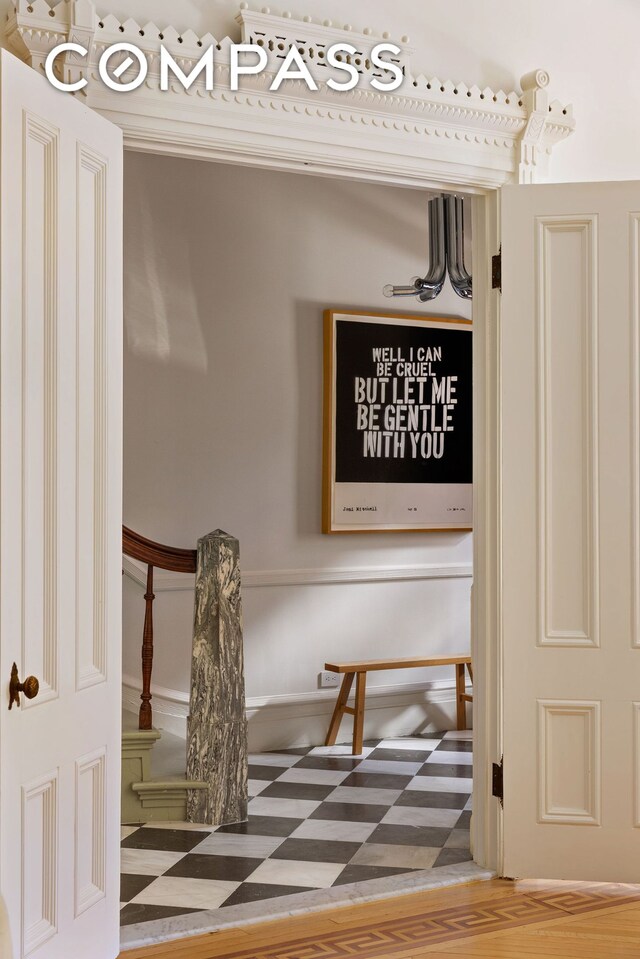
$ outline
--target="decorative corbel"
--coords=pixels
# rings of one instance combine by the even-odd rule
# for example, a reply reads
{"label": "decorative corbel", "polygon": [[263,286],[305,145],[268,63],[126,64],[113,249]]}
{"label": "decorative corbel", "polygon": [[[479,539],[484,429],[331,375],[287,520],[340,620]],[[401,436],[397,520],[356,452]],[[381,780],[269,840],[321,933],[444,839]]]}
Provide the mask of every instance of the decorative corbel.
{"label": "decorative corbel", "polygon": [[62,43],[72,42],[80,45],[89,52],[88,58],[69,51],[57,58],[54,67],[56,75],[64,82],[71,83],[83,78],[89,79],[90,62],[97,20],[94,4],[89,0],[63,0],[54,6],[50,6],[47,0],[14,0],[14,8],[8,19],[6,35],[9,48],[21,59],[38,71],[43,71],[46,58],[52,48]]}
{"label": "decorative corbel", "polygon": [[97,18],[94,4],[89,0],[70,0],[71,14],[68,41],[79,44],[89,51],[89,57],[83,57],[72,52],[66,52],[57,68],[64,83],[73,83],[82,78],[89,81],[90,62],[96,30]]}
{"label": "decorative corbel", "polygon": [[53,8],[44,0],[14,0],[13,8],[8,17],[5,36],[9,49],[30,66],[39,71],[43,71],[46,58],[51,49],[57,45],[67,41],[69,30],[71,12],[69,8],[74,4],[63,1]]}
{"label": "decorative corbel", "polygon": [[532,183],[544,178],[548,165],[548,153],[544,140],[545,128],[549,113],[549,98],[546,88],[549,83],[549,74],[544,70],[538,69],[522,77],[521,81],[522,95],[522,102],[527,112],[527,123],[520,138],[519,183]]}

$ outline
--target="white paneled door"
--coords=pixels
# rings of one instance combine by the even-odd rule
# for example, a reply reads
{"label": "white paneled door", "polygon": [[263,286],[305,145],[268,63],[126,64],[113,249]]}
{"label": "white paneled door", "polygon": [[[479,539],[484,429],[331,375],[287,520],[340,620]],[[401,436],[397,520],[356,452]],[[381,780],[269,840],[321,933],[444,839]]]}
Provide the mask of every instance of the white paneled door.
{"label": "white paneled door", "polygon": [[640,183],[621,182],[504,188],[502,199],[503,288],[501,318],[502,621],[504,662],[504,873],[509,876],[640,882]]}
{"label": "white paneled door", "polygon": [[[69,96],[55,91],[44,78],[2,50],[0,62],[0,241],[0,678],[0,890],[9,918],[13,959],[36,955],[41,959],[111,959],[118,954],[118,841],[119,837],[121,586],[121,297],[122,139],[120,130]],[[11,672],[15,662],[20,682],[33,675],[40,683],[35,698],[17,692],[18,701],[8,710]]]}

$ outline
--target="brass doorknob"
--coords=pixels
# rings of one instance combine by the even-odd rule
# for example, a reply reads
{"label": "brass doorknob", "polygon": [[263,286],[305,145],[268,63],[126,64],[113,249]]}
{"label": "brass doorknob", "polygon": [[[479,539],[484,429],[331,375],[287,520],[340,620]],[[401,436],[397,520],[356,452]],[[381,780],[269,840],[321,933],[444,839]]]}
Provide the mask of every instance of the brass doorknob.
{"label": "brass doorknob", "polygon": [[39,680],[33,676],[28,676],[24,682],[20,683],[17,665],[14,663],[12,669],[9,690],[10,697],[9,710],[11,709],[14,703],[19,707],[21,705],[20,696],[21,691],[29,699],[33,699],[38,695],[39,689]]}

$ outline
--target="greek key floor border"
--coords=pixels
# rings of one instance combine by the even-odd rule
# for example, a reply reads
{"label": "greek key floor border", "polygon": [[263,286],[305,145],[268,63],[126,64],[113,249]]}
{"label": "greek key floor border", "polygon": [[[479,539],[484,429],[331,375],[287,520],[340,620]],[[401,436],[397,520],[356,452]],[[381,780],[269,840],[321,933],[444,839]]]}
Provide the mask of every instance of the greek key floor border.
{"label": "greek key floor border", "polygon": [[640,901],[640,893],[612,898],[603,885],[596,884],[586,889],[541,891],[437,910],[420,917],[412,916],[386,921],[372,930],[358,926],[261,948],[251,948],[229,953],[225,959],[355,959],[373,959],[377,956],[390,956],[405,951],[410,947],[424,947],[537,923]]}

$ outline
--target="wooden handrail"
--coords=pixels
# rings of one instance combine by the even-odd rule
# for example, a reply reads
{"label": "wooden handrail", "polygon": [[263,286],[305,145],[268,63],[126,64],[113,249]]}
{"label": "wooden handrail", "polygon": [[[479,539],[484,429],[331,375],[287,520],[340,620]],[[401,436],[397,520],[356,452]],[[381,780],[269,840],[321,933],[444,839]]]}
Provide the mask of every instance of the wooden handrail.
{"label": "wooden handrail", "polygon": [[153,591],[153,571],[155,567],[175,572],[195,573],[197,565],[197,550],[180,549],[166,546],[150,540],[133,531],[124,525],[122,529],[123,539],[122,548],[125,555],[147,564],[147,578],[145,596],[145,614],[142,647],[142,681],[141,704],[139,714],[139,730],[152,730],[151,683],[154,645],[153,626],[153,602],[155,598]]}
{"label": "wooden handrail", "polygon": [[197,550],[182,549],[163,545],[146,538],[123,525],[123,554],[159,568],[177,572],[196,573]]}

